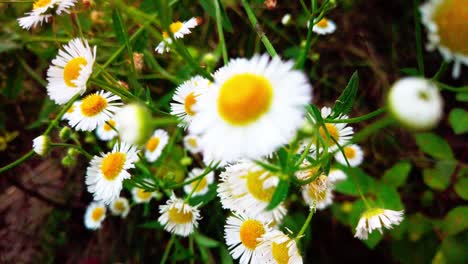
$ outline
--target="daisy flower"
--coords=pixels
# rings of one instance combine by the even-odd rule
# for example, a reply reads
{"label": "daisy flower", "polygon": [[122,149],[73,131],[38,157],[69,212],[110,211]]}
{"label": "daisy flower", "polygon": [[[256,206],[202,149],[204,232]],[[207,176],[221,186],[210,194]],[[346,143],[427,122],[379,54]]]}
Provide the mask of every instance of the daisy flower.
{"label": "daisy flower", "polygon": [[253,218],[248,217],[242,214],[235,214],[227,218],[225,228],[225,240],[231,255],[235,259],[239,259],[240,264],[259,263],[262,259],[261,253],[258,249],[262,236],[270,231],[271,229],[266,222]]}
{"label": "daisy flower", "polygon": [[158,130],[155,130],[152,136],[147,142],[145,146],[145,155],[146,159],[150,162],[152,162],[156,161],[159,157],[161,155],[162,151],[167,144],[169,139],[169,137],[166,131],[161,129],[156,129]]}
{"label": "daisy flower", "polygon": [[91,131],[95,129],[99,126],[102,126],[106,124],[106,121],[109,121],[120,108],[123,104],[119,96],[115,95],[110,92],[102,91],[97,92],[87,96],[76,105],[77,109],[70,114],[69,122],[70,126],[74,127],[76,130]]}
{"label": "daisy flower", "polygon": [[331,169],[330,170],[328,176],[328,181],[329,179],[330,183],[335,184],[343,181],[347,179],[347,176],[341,169],[333,168]]}
{"label": "daisy flower", "polygon": [[287,211],[283,203],[282,203],[272,210],[268,211],[266,209],[271,200],[279,182],[278,176],[249,161],[242,161],[242,162],[226,167],[225,172],[221,173],[217,191],[221,201],[223,208],[232,210],[261,220],[268,221],[273,220],[277,223],[280,223]]}
{"label": "daisy flower", "polygon": [[110,207],[111,213],[116,216],[121,216],[122,218],[126,218],[130,210],[130,208],[129,203],[127,199],[123,197],[120,197],[112,202],[109,207]]}
{"label": "daisy flower", "polygon": [[195,108],[196,112],[189,129],[196,134],[200,134],[200,145],[205,153],[215,160],[222,160],[228,162],[236,161],[241,158],[258,159],[273,152],[279,147],[288,143],[302,124],[304,113],[304,106],[310,101],[312,89],[303,73],[293,69],[294,65],[292,61],[284,62],[277,56],[270,60],[266,54],[262,56],[255,56],[249,60],[245,59],[238,59],[232,60],[214,74],[214,83],[200,98]]}
{"label": "daisy flower", "polygon": [[336,161],[346,166],[347,166],[346,158],[348,161],[350,166],[353,167],[359,166],[363,161],[364,154],[362,150],[358,145],[354,144],[343,147],[343,153],[342,151],[338,151],[334,156]]}
{"label": "daisy flower", "polygon": [[106,216],[106,208],[104,204],[96,202],[93,202],[87,207],[84,218],[84,223],[86,228],[88,229],[95,230],[100,228],[102,223]]}
{"label": "daisy flower", "polygon": [[421,130],[430,129],[436,126],[442,117],[443,111],[443,100],[437,87],[431,82],[423,78],[412,77],[408,77],[399,80],[394,84],[390,90],[388,97],[388,101],[389,109],[394,118],[408,128],[416,130]]}
{"label": "daisy flower", "polygon": [[429,43],[426,48],[431,52],[437,48],[446,62],[454,61],[454,65],[452,73],[453,78],[458,78],[461,73],[461,64],[468,65],[468,47],[467,43],[468,37],[468,26],[467,19],[468,13],[465,0],[429,0],[420,7],[422,23],[426,26]]}
{"label": "daisy flower", "polygon": [[[209,189],[209,185],[213,183],[214,179],[214,173],[215,172],[211,171],[210,172],[199,180],[193,182],[184,186],[184,190],[186,194],[189,194],[193,192],[192,196],[203,195],[207,193]],[[193,169],[192,169],[188,176],[186,180],[190,180],[199,176],[204,173],[205,170],[200,168],[195,168]],[[196,188],[195,190],[193,189]]]}
{"label": "daisy flower", "polygon": [[82,102],[80,101],[75,101],[64,114],[61,119],[62,120],[70,120],[70,116],[71,117],[73,112],[78,109],[77,106]]}
{"label": "daisy flower", "polygon": [[320,210],[324,209],[331,205],[333,201],[332,186],[328,179],[325,175],[322,175],[310,183],[302,187],[302,195],[305,202],[311,207]]}
{"label": "daisy flower", "polygon": [[140,188],[134,187],[131,192],[132,192],[132,196],[135,203],[145,203],[149,202],[152,198],[156,196],[156,192],[150,192]]}
{"label": "daisy flower", "polygon": [[278,230],[273,230],[266,233],[260,238],[261,242],[257,249],[261,252],[262,258],[262,263],[275,264],[302,264],[303,262],[302,257],[297,247],[296,241],[287,235],[282,232]]}
{"label": "daisy flower", "polygon": [[380,208],[373,208],[369,209],[362,214],[357,226],[356,229],[355,237],[364,240],[368,238],[368,234],[372,233],[373,230],[377,230],[382,234],[382,227],[385,227],[387,229],[391,229],[393,225],[398,225],[403,220],[403,216],[404,212],[400,211],[389,210]]}
{"label": "daisy flower", "polygon": [[122,187],[122,181],[131,177],[130,173],[127,170],[135,167],[134,163],[138,161],[138,151],[135,147],[124,142],[121,142],[120,145],[116,144],[111,152],[94,157],[91,161],[86,173],[86,183],[88,191],[93,194],[95,200],[110,204],[111,202],[119,197]]}
{"label": "daisy flower", "polygon": [[44,156],[47,154],[50,148],[50,139],[48,136],[42,135],[37,137],[33,140],[33,150],[37,155]]}
{"label": "daisy flower", "polygon": [[174,234],[179,235],[185,237],[191,234],[198,226],[198,222],[201,218],[199,210],[196,206],[191,206],[181,199],[172,194],[172,195],[165,205],[159,205],[159,211],[161,215],[157,220],[163,225],[165,230]]}
{"label": "daisy flower", "polygon": [[132,103],[124,106],[115,116],[114,119],[119,126],[119,134],[120,140],[135,145],[140,145],[145,143],[151,135],[153,131],[151,124],[151,115],[145,106],[136,103]]}
{"label": "daisy flower", "polygon": [[195,106],[197,102],[197,98],[211,85],[209,81],[200,76],[196,76],[183,83],[177,88],[173,97],[174,103],[171,103],[171,114],[177,116],[181,122],[180,126],[185,127],[190,124],[193,117],[196,113]]}
{"label": "daisy flower", "polygon": [[199,140],[200,140],[198,136],[189,134],[185,136],[183,142],[184,142],[184,146],[190,153],[195,154],[201,152],[202,150],[199,145]]}
{"label": "daisy flower", "polygon": [[96,47],[95,45],[92,51],[89,46],[87,40],[77,38],[72,40],[60,50],[56,58],[52,60],[52,64],[47,71],[47,91],[50,98],[58,104],[66,104],[71,98],[77,94],[83,94],[86,89],[86,83],[91,74],[96,55]]}
{"label": "daisy flower", "polygon": [[[185,34],[186,36],[192,32],[189,30],[194,28],[198,25],[197,21],[198,20],[194,17],[184,22],[177,21],[170,24],[169,28],[173,35],[175,40],[176,39],[183,38]],[[172,40],[167,32],[163,32],[162,34],[163,38],[163,42],[162,40],[155,49],[155,51],[161,54],[165,52],[169,52],[170,49],[168,45],[172,43]]]}
{"label": "daisy flower", "polygon": [[70,13],[69,9],[75,5],[76,0],[36,0],[33,4],[33,9],[25,14],[26,16],[19,18],[18,22],[21,27],[28,30],[32,27],[36,27],[39,23],[41,26],[44,22],[48,23],[50,18],[51,20],[53,13],[54,8],[57,15],[59,15],[63,12]]}
{"label": "daisy flower", "polygon": [[[326,18],[323,18],[319,21],[317,23],[315,19],[314,22],[315,23],[312,29],[312,31],[320,35],[325,35],[334,33],[336,29],[336,25],[333,21]],[[308,22],[307,27],[309,27],[309,23]]]}
{"label": "daisy flower", "polygon": [[96,132],[97,137],[101,140],[103,141],[107,141],[111,140],[117,136],[119,132],[115,131],[118,129],[117,124],[114,119],[110,119],[103,124],[97,127]]}

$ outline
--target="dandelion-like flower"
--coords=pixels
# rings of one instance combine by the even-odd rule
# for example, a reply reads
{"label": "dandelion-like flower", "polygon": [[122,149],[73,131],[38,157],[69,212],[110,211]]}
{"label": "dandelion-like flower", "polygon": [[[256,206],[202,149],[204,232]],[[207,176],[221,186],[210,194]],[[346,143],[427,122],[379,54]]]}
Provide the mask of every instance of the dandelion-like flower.
{"label": "dandelion-like flower", "polygon": [[336,161],[344,165],[348,165],[349,164],[346,162],[346,158],[352,168],[360,165],[363,162],[364,154],[362,150],[358,145],[354,144],[347,146],[343,147],[343,151],[337,151],[337,152],[334,157]]}
{"label": "dandelion-like flower", "polygon": [[156,192],[151,192],[140,188],[134,187],[131,192],[132,192],[132,196],[135,203],[145,203],[149,202],[152,198],[156,196]]}
{"label": "dandelion-like flower", "polygon": [[[170,24],[169,28],[173,35],[175,39],[183,38],[184,36],[189,34],[192,32],[189,30],[194,28],[198,25],[197,20],[196,18],[192,18],[187,21],[183,22],[177,21]],[[162,40],[154,50],[160,54],[161,54],[165,52],[169,52],[170,50],[169,46],[172,42],[172,40],[167,32],[163,32],[162,34],[163,38],[163,42]]]}
{"label": "dandelion-like flower", "polygon": [[94,47],[92,51],[88,44],[87,40],[77,38],[72,40],[60,50],[56,58],[52,60],[52,64],[47,71],[47,91],[50,98],[58,104],[66,104],[71,98],[77,94],[83,94],[86,90],[86,83],[91,74],[96,55],[96,47]]}
{"label": "dandelion-like flower", "polygon": [[[210,172],[200,179],[193,182],[184,186],[184,190],[186,194],[189,194],[193,192],[192,196],[203,195],[207,193],[209,189],[209,185],[213,183],[214,179],[214,173],[215,172],[211,171]],[[195,168],[190,171],[189,175],[186,180],[190,180],[199,176],[204,173],[205,170],[200,168]]]}
{"label": "dandelion-like flower", "polygon": [[45,156],[48,152],[50,148],[50,139],[48,136],[43,135],[36,137],[33,141],[33,151],[37,154],[41,156]]}
{"label": "dandelion-like flower", "polygon": [[334,33],[336,29],[336,25],[333,21],[326,18],[323,18],[315,24],[316,20],[314,20],[315,25],[313,26],[312,31],[316,33],[321,35],[325,35]]}
{"label": "dandelion-like flower", "polygon": [[261,242],[258,248],[259,251],[262,256],[262,263],[281,264],[302,264],[303,262],[302,257],[297,247],[296,241],[292,238],[282,232],[278,230],[273,230],[266,233],[260,238]]}
{"label": "dandelion-like flower", "polygon": [[126,218],[130,210],[130,206],[128,201],[126,198],[122,197],[120,197],[112,202],[109,207],[110,207],[111,213],[116,216],[121,216],[121,218]]}
{"label": "dandelion-like flower", "polygon": [[333,199],[332,188],[333,187],[328,179],[325,175],[320,175],[319,177],[310,183],[307,184],[302,187],[302,196],[305,202],[311,207],[321,210],[325,209],[333,203]]}
{"label": "dandelion-like flower", "polygon": [[106,216],[106,208],[104,204],[96,202],[93,202],[87,207],[84,218],[84,223],[86,228],[89,229],[94,230],[99,229]]}
{"label": "dandelion-like flower", "polygon": [[[318,130],[318,135],[328,147],[328,152],[332,152],[337,151],[338,147],[337,143],[342,146],[348,143],[352,138],[353,133],[353,128],[346,125],[346,123],[324,123],[325,128],[321,126]],[[323,107],[321,110],[321,115],[324,119],[329,117],[332,113],[332,109],[328,107]],[[346,115],[341,115],[336,118],[339,119],[346,119],[349,117]],[[317,147],[313,144],[313,148],[311,148],[311,151],[316,151]],[[312,139],[314,144],[317,143],[317,138]],[[323,149],[323,145],[320,145],[319,151]],[[320,141],[319,144],[322,144]]]}
{"label": "dandelion-like flower", "polygon": [[77,109],[70,114],[69,121],[70,126],[74,127],[76,130],[91,131],[95,129],[99,126],[104,125],[106,121],[109,121],[120,108],[124,104],[120,101],[120,97],[109,92],[103,91],[98,91],[98,92],[88,95],[76,105]]}
{"label": "dandelion-like flower", "polygon": [[185,237],[191,234],[198,226],[198,222],[201,218],[200,213],[197,206],[191,206],[181,199],[172,194],[172,195],[165,205],[159,205],[159,211],[161,215],[157,220],[163,225],[165,230],[174,234],[179,235]]}
{"label": "dandelion-like flower", "polygon": [[117,136],[118,136],[118,125],[114,119],[109,119],[103,124],[97,127],[96,132],[97,137],[101,140],[106,141],[107,141],[111,140]]}
{"label": "dandelion-like flower", "polygon": [[195,154],[201,152],[202,150],[199,144],[200,137],[199,139],[199,137],[195,135],[190,134],[185,136],[183,142],[184,142],[184,146],[190,153]]}
{"label": "dandelion-like flower", "polygon": [[199,99],[195,109],[197,113],[194,117],[190,126],[190,131],[200,136],[200,144],[204,153],[214,160],[230,162],[243,158],[258,159],[273,152],[279,147],[288,143],[302,124],[304,113],[304,107],[311,99],[311,88],[306,77],[302,72],[294,70],[292,61],[285,62],[275,56],[271,61],[267,55],[253,57],[249,59],[235,59],[219,70],[214,75],[214,83]]}
{"label": "dandelion-like flower", "polygon": [[454,61],[452,76],[457,79],[461,73],[461,64],[468,65],[468,25],[467,21],[468,17],[468,10],[466,7],[467,4],[465,0],[429,0],[420,7],[422,23],[426,26],[429,44],[428,42],[427,49],[431,51],[438,49],[446,62]]}
{"label": "dandelion-like flower", "polygon": [[166,131],[161,129],[157,129],[153,134],[149,140],[147,142],[145,146],[145,155],[146,159],[150,162],[152,162],[156,161],[159,157],[161,155],[162,151],[167,144],[169,139],[169,137]]}
{"label": "dandelion-like flower", "polygon": [[66,13],[70,13],[69,9],[75,5],[76,0],[36,0],[33,4],[33,9],[25,14],[26,16],[19,18],[18,22],[21,27],[27,30],[40,24],[41,26],[44,22],[47,23],[52,18],[54,11],[58,15],[62,14],[62,12]]}
{"label": "dandelion-like flower", "polygon": [[364,240],[368,238],[368,234],[372,233],[373,230],[377,230],[382,234],[382,227],[384,227],[391,230],[392,226],[400,224],[403,219],[404,211],[397,211],[379,208],[373,208],[369,209],[362,214],[357,226],[356,229],[355,237]]}
{"label": "dandelion-like flower", "polygon": [[92,193],[96,201],[101,201],[106,204],[110,204],[114,200],[118,198],[122,189],[123,180],[128,179],[132,176],[130,174],[127,170],[135,167],[134,163],[138,161],[138,151],[135,147],[124,142],[119,143],[121,144],[116,144],[111,152],[94,157],[91,161],[87,169],[85,181],[89,192]]}

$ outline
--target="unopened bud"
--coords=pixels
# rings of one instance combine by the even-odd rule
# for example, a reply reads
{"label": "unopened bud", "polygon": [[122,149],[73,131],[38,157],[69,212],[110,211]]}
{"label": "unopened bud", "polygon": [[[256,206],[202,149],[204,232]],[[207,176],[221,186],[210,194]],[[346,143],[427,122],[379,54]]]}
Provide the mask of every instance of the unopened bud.
{"label": "unopened bud", "polygon": [[66,142],[67,141],[70,139],[72,131],[68,126],[66,126],[62,128],[59,133],[59,136],[61,140]]}
{"label": "unopened bud", "polygon": [[192,164],[192,159],[189,157],[185,157],[180,160],[180,164],[184,166],[188,166]]}
{"label": "unopened bud", "polygon": [[41,135],[33,140],[33,149],[35,153],[41,156],[43,156],[47,155],[50,149],[50,139],[49,137],[45,135]]}
{"label": "unopened bud", "polygon": [[121,140],[134,145],[141,145],[145,143],[152,133],[151,119],[151,115],[146,107],[136,103],[132,103],[123,107],[120,111],[116,114],[115,119],[118,124],[120,124],[119,131],[119,136]]}

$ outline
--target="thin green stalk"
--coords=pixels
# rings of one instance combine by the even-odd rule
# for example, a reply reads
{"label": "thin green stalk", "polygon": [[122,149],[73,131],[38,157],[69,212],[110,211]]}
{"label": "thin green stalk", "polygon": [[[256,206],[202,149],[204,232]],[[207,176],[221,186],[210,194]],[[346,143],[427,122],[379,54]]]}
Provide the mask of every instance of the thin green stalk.
{"label": "thin green stalk", "polygon": [[62,109],[52,122],[51,122],[46,130],[43,134],[44,135],[48,135],[55,126],[59,124],[58,123],[66,112],[77,99],[81,96],[80,94],[76,94],[76,95],[72,97]]}
{"label": "thin green stalk", "polygon": [[242,0],[242,4],[253,27],[256,31],[261,40],[270,56],[273,57],[277,56],[277,53],[268,38],[263,31],[262,27],[261,26],[258,22],[257,18],[256,18],[254,13],[250,7],[247,1],[248,0]]}
{"label": "thin green stalk", "polygon": [[375,117],[379,115],[384,113],[387,110],[384,108],[380,108],[370,113],[358,117],[345,119],[325,119],[324,121],[327,123],[358,123]]}
{"label": "thin green stalk", "polygon": [[310,211],[306,220],[301,228],[299,232],[296,236],[296,239],[300,239],[307,229],[307,228],[310,224],[310,223],[315,211],[315,208],[310,208]]}
{"label": "thin green stalk", "polygon": [[73,18],[78,29],[78,31],[80,38],[84,40],[85,39],[83,34],[81,24],[77,13],[72,13],[71,15]]}
{"label": "thin green stalk", "polygon": [[439,80],[442,75],[444,74],[448,67],[448,62],[447,62],[444,60],[443,60],[437,72],[436,73],[432,78],[433,81],[435,81]]}
{"label": "thin green stalk", "polygon": [[420,75],[425,76],[424,63],[422,45],[422,41],[421,26],[420,22],[419,5],[419,0],[413,0],[413,12],[415,31],[416,45],[417,57],[418,67]]}
{"label": "thin green stalk", "polygon": [[192,183],[198,180],[200,180],[209,173],[214,170],[214,169],[210,167],[206,169],[205,170],[202,174],[201,174],[198,176],[191,179],[178,184],[176,184],[166,187],[168,189],[176,189]]}
{"label": "thin green stalk", "polygon": [[160,263],[163,264],[165,264],[168,257],[173,244],[174,244],[175,236],[174,234],[173,234],[170,239],[167,245]]}
{"label": "thin green stalk", "polygon": [[449,91],[454,92],[468,92],[468,86],[457,87],[453,87],[437,81],[435,82],[439,88],[440,89]]}
{"label": "thin green stalk", "polygon": [[0,169],[0,174],[19,165],[20,164],[31,158],[35,153],[33,150],[30,150],[29,152],[24,155],[20,158],[9,164],[1,168]]}
{"label": "thin green stalk", "polygon": [[[189,250],[192,256],[196,255],[195,254],[194,249],[194,245],[193,240],[194,240],[192,235],[190,235],[189,238]],[[192,257],[190,260],[190,264],[194,264],[195,262],[194,258]]]}
{"label": "thin green stalk", "polygon": [[150,68],[157,71],[165,78],[171,81],[176,85],[181,83],[181,80],[180,80],[175,76],[166,71],[163,67],[162,68],[154,57],[148,50],[144,50],[143,52],[145,61],[149,64]]}
{"label": "thin green stalk", "polygon": [[87,157],[85,158],[91,159],[94,157],[86,151],[81,147],[76,145],[64,143],[51,143],[50,147],[59,147],[74,148],[76,149],[84,155]]}
{"label": "thin green stalk", "polygon": [[215,6],[216,16],[217,29],[218,31],[219,39],[222,51],[223,61],[225,65],[228,63],[228,57],[226,45],[224,37],[223,29],[222,24],[222,20],[219,3],[218,0],[213,0]]}
{"label": "thin green stalk", "polygon": [[356,143],[360,142],[365,139],[370,135],[381,130],[382,129],[394,123],[395,122],[392,117],[388,116],[386,116],[365,127],[353,136],[353,142]]}
{"label": "thin green stalk", "polygon": [[152,123],[152,125],[157,127],[160,126],[171,125],[180,123],[179,119],[175,117],[169,117],[165,118],[161,117],[162,118],[153,119],[151,123]]}
{"label": "thin green stalk", "polygon": [[20,63],[25,70],[26,72],[30,74],[32,78],[44,87],[47,87],[47,82],[43,79],[26,63],[22,57],[18,57],[18,59]]}

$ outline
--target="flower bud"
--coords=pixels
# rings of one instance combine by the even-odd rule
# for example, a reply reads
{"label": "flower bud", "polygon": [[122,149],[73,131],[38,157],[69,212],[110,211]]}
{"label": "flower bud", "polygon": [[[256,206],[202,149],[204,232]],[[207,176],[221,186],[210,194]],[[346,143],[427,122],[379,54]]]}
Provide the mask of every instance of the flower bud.
{"label": "flower bud", "polygon": [[192,159],[189,157],[185,157],[180,160],[180,164],[184,166],[188,166],[192,164]]}
{"label": "flower bud", "polygon": [[119,131],[119,136],[121,140],[134,145],[141,145],[145,143],[151,135],[153,131],[151,125],[151,115],[147,109],[143,106],[137,103],[133,103],[125,106],[116,114],[115,119],[118,124],[120,124]]}
{"label": "flower bud", "polygon": [[70,128],[67,126],[64,127],[60,130],[59,135],[60,139],[65,142],[69,140],[72,132]]}
{"label": "flower bud", "polygon": [[45,135],[41,135],[33,140],[33,149],[35,153],[41,156],[43,156],[47,155],[50,149],[50,139],[49,137]]}

